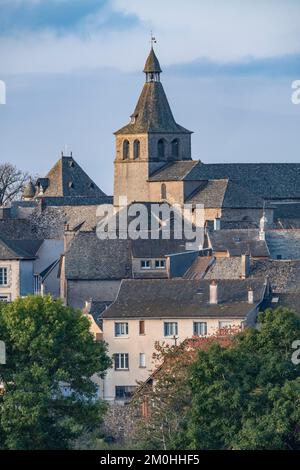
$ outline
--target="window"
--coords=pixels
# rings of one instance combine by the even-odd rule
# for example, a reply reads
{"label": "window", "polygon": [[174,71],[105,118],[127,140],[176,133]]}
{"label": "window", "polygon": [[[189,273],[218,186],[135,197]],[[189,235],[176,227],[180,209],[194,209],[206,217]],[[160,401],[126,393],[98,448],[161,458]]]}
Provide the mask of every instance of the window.
{"label": "window", "polygon": [[160,139],[158,142],[157,146],[158,156],[159,159],[165,159],[165,143],[163,139]]}
{"label": "window", "polygon": [[118,399],[122,399],[131,398],[135,391],[137,387],[135,386],[125,386],[121,385],[123,386],[116,386],[115,389],[115,398]]}
{"label": "window", "polygon": [[128,353],[115,353],[114,356],[115,370],[128,370],[129,368],[129,357]]}
{"label": "window", "polygon": [[140,156],[140,142],[139,140],[135,140],[134,143],[134,159],[138,159]]}
{"label": "window", "polygon": [[40,294],[40,276],[41,275],[38,274],[34,275],[34,294]]}
{"label": "window", "polygon": [[174,336],[178,334],[178,323],[176,322],[165,322],[164,325],[164,336]]}
{"label": "window", "polygon": [[207,323],[205,322],[194,322],[193,328],[193,332],[194,336],[203,336],[207,335]]}
{"label": "window", "polygon": [[129,151],[130,145],[128,140],[124,140],[123,145],[123,158],[124,160],[129,158]]}
{"label": "window", "polygon": [[149,260],[141,260],[141,269],[151,269],[151,261]]}
{"label": "window", "polygon": [[7,286],[8,282],[8,268],[6,267],[0,267],[0,286]]}
{"label": "window", "polygon": [[167,197],[166,185],[164,182],[161,186],[161,199],[166,199]]}
{"label": "window", "polygon": [[145,322],[146,321],[143,320],[139,321],[139,333],[140,335],[144,335],[145,333]]}
{"label": "window", "polygon": [[220,329],[225,328],[231,328],[232,324],[232,322],[230,321],[219,321],[219,327]]}
{"label": "window", "polygon": [[165,260],[155,260],[155,268],[158,269],[165,269]]}
{"label": "window", "polygon": [[174,139],[171,143],[171,154],[174,159],[178,159],[179,155],[179,141],[178,139]]}
{"label": "window", "polygon": [[146,366],[146,358],[145,353],[140,353],[139,356],[139,367],[141,368],[145,368]]}
{"label": "window", "polygon": [[128,334],[128,323],[126,322],[116,322],[115,325],[115,336],[118,337],[123,336],[127,336]]}

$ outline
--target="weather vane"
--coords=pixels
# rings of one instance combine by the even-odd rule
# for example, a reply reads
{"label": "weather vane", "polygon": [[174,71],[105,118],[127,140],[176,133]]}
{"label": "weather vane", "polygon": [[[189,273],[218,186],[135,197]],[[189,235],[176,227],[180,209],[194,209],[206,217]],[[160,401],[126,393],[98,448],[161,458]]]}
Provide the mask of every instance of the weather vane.
{"label": "weather vane", "polygon": [[153,48],[153,45],[157,43],[157,41],[155,37],[154,35],[153,37],[153,33],[151,30],[151,42],[150,40],[151,44],[151,48]]}

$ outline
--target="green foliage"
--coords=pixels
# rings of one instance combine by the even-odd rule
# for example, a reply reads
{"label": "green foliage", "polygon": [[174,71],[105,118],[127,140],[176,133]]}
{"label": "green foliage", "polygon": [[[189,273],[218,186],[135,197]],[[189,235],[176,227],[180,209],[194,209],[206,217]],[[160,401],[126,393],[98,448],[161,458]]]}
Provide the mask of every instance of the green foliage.
{"label": "green foliage", "polygon": [[279,308],[275,310],[267,310],[259,316],[259,329],[249,328],[229,338],[227,342],[217,337],[205,341],[200,338],[195,348],[188,342],[167,352],[164,356],[164,364],[155,377],[155,388],[143,387],[137,405],[148,403],[149,415],[141,420],[139,427],[139,434],[142,438],[143,448],[150,449],[300,449],[300,365],[294,365],[291,359],[293,353],[292,344],[294,340],[300,339],[300,319],[289,309]]}
{"label": "green foliage", "polygon": [[300,321],[292,311],[280,308],[276,310],[268,310],[260,316],[260,330],[248,329],[238,335],[233,348],[223,349],[215,345],[207,351],[199,351],[197,359],[190,369],[189,379],[193,398],[188,420],[188,447],[206,449],[300,449],[300,367],[291,362],[293,340],[300,338]]}
{"label": "green foliage", "polygon": [[[89,321],[80,311],[63,306],[60,301],[55,301],[49,297],[38,297],[30,296],[6,305],[2,304],[0,312],[0,338],[5,341],[7,352],[7,364],[0,366],[0,381],[4,384],[5,393],[0,396],[0,448],[15,449],[64,449],[70,447],[72,441],[84,432],[91,430],[100,423],[106,406],[95,398],[96,387],[91,378],[94,373],[102,376],[110,365],[110,360],[107,355],[105,342],[95,342],[89,330]],[[68,397],[62,393],[62,383],[69,384],[72,392]]]}

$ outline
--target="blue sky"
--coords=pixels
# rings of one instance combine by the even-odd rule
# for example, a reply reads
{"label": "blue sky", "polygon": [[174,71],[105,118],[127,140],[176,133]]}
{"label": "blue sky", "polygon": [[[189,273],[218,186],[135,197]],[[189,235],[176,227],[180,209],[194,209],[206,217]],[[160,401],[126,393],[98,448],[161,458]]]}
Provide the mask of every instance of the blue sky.
{"label": "blue sky", "polygon": [[65,144],[73,151],[74,156],[105,191],[111,194],[114,151],[114,140],[112,132],[127,123],[143,84],[142,68],[149,49],[150,30],[153,30],[158,40],[156,48],[163,70],[162,80],[176,119],[180,124],[193,130],[193,156],[206,162],[287,161],[299,161],[299,142],[300,106],[291,104],[291,82],[300,78],[300,2],[296,0],[54,0],[0,0],[0,79],[5,80],[7,87],[7,104],[0,107],[0,161],[10,161],[25,170],[42,175],[54,164]]}

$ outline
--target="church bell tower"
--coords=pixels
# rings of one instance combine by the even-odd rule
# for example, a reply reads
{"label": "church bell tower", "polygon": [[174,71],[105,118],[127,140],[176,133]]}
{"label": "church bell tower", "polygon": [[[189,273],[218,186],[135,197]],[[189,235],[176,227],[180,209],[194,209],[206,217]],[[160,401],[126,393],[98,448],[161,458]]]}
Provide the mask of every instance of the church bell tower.
{"label": "church bell tower", "polygon": [[174,118],[161,82],[161,66],[152,46],[144,67],[145,81],[142,91],[129,123],[114,133],[116,138],[116,152],[114,164],[114,205],[118,207],[120,198],[126,196],[128,203],[136,201],[143,202],[150,202],[150,194],[148,178],[154,172],[160,168],[175,161],[191,160],[191,136],[192,132],[177,124]]}

